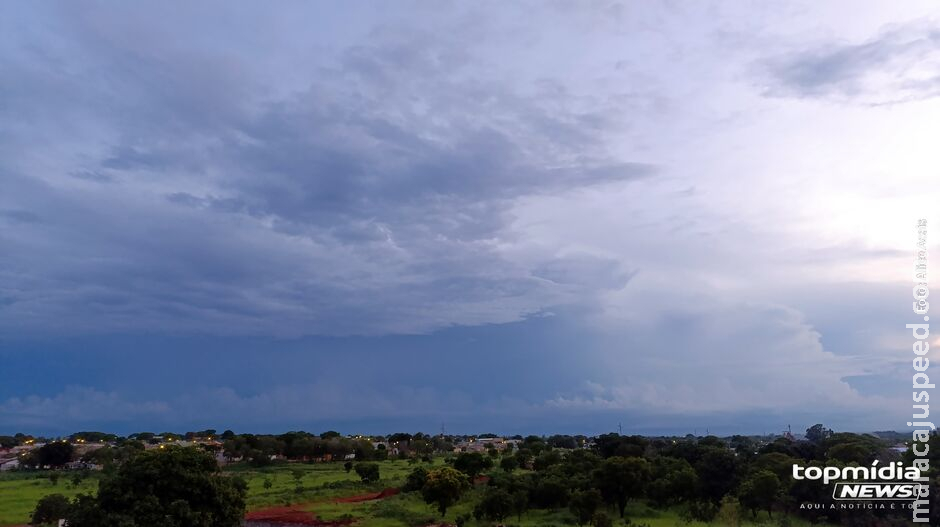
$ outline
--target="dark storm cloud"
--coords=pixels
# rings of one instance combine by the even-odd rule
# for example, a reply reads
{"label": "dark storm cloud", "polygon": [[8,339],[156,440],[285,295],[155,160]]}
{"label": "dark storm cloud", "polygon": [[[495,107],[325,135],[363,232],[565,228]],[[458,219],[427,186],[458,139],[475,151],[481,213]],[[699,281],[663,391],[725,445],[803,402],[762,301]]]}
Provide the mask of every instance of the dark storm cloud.
{"label": "dark storm cloud", "polygon": [[766,60],[764,66],[770,75],[768,93],[773,96],[819,98],[874,104],[884,104],[926,99],[940,94],[940,31],[935,24],[920,22],[902,26],[888,27],[869,40],[857,43],[833,42],[819,44]]}
{"label": "dark storm cloud", "polygon": [[559,304],[583,301],[599,290],[623,287],[629,277],[612,259],[590,280],[543,280],[543,271],[570,277],[592,264],[564,258],[521,264],[506,258],[497,247],[508,238],[512,203],[523,197],[631,181],[652,174],[653,167],[608,155],[603,135],[612,128],[609,104],[587,105],[549,81],[519,88],[487,77],[486,63],[464,50],[469,35],[451,37],[403,27],[377,27],[362,41],[313,61],[301,53],[293,67],[306,71],[302,82],[286,83],[265,69],[266,62],[243,60],[244,43],[234,40],[213,47],[181,29],[167,40],[170,19],[152,21],[139,16],[122,26],[107,23],[108,14],[93,8],[51,16],[49,26],[15,38],[19,46],[0,55],[0,63],[18,79],[0,84],[6,159],[2,162],[8,194],[0,198],[2,217],[18,226],[0,233],[11,252],[1,261],[0,290],[15,301],[3,308],[6,324],[33,332],[55,321],[59,332],[147,329],[271,334],[420,332],[451,325],[515,321]]}

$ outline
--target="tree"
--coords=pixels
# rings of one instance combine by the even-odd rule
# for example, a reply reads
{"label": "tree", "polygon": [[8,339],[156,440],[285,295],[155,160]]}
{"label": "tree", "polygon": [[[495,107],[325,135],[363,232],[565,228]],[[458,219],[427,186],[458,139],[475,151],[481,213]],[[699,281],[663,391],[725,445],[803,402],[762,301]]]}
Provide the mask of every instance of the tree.
{"label": "tree", "polygon": [[752,515],[756,517],[756,510],[761,509],[766,510],[772,519],[772,509],[781,491],[781,483],[779,478],[772,472],[767,470],[763,470],[752,475],[741,484],[739,491],[739,496],[741,501],[747,508],[751,510]]}
{"label": "tree", "polygon": [[519,489],[512,492],[513,510],[520,522],[522,514],[525,513],[529,506],[529,493],[524,489]]}
{"label": "tree", "polygon": [[568,435],[553,435],[547,439],[547,444],[553,448],[572,449],[578,448],[578,444],[576,438]]}
{"label": "tree", "polygon": [[60,494],[50,494],[40,499],[32,513],[30,524],[35,525],[57,524],[58,520],[62,519],[67,517],[71,507],[69,500],[64,496]]}
{"label": "tree", "polygon": [[751,459],[756,453],[757,445],[753,439],[747,436],[735,435],[731,437],[730,446],[739,456],[745,459]]}
{"label": "tree", "polygon": [[723,527],[739,527],[741,524],[740,505],[738,500],[731,495],[727,495],[722,499],[716,518]]}
{"label": "tree", "polygon": [[60,476],[58,472],[53,472],[49,473],[48,478],[50,482],[53,486],[57,486]]}
{"label": "tree", "polygon": [[273,487],[273,483],[269,478],[265,478],[263,482],[263,487],[265,490],[269,490]]}
{"label": "tree", "polygon": [[688,507],[686,512],[684,515],[686,520],[690,522],[693,521],[710,522],[714,519],[718,512],[718,506],[713,502],[709,500],[696,500],[688,503]]}
{"label": "tree", "polygon": [[343,466],[344,466],[344,470],[348,473],[353,469],[354,463],[351,461],[346,461]]}
{"label": "tree", "polygon": [[668,457],[659,457],[654,460],[652,473],[656,474],[655,479],[648,484],[647,495],[655,505],[662,506],[688,501],[694,497],[698,484],[698,476],[687,460]]}
{"label": "tree", "polygon": [[515,457],[509,456],[503,456],[500,461],[500,468],[508,473],[512,473],[519,465],[518,461]]}
{"label": "tree", "polygon": [[847,441],[834,444],[830,447],[826,453],[827,457],[831,460],[837,460],[847,464],[854,463],[861,465],[867,465],[877,458],[880,449],[880,445],[871,441],[859,440],[847,440]]}
{"label": "tree", "polygon": [[[812,507],[800,512],[801,516],[815,523],[826,520],[829,515],[828,511],[835,502],[833,498],[833,490],[831,485],[826,485],[822,479],[811,479],[806,478],[799,480],[794,480],[790,485],[788,496],[796,503],[820,503],[821,508]],[[812,461],[806,466],[823,469],[830,464],[820,461]],[[841,468],[839,463],[831,465]]]}
{"label": "tree", "polygon": [[569,509],[575,517],[579,526],[590,522],[602,502],[602,497],[599,491],[595,489],[580,491],[576,491],[572,493],[569,501]]}
{"label": "tree", "polygon": [[536,457],[533,463],[533,468],[538,471],[544,470],[550,467],[561,463],[563,461],[561,454],[555,451],[545,451]]}
{"label": "tree", "polygon": [[542,477],[538,477],[535,484],[530,493],[533,504],[538,507],[543,508],[555,509],[566,505],[568,501],[568,482],[555,474]]}
{"label": "tree", "polygon": [[831,436],[834,432],[830,429],[826,429],[823,424],[816,424],[806,430],[805,439],[814,443],[820,443]]}
{"label": "tree", "polygon": [[404,492],[409,492],[420,491],[424,486],[427,480],[428,472],[424,467],[417,467],[406,477],[406,481],[401,490]]}
{"label": "tree", "polygon": [[187,526],[239,527],[245,513],[245,498],[247,486],[243,480],[223,475],[213,457],[200,449],[192,448],[168,448],[141,453],[120,466],[112,475],[104,477],[100,482],[97,496],[80,496],[73,504],[68,521],[69,527],[118,527]]}
{"label": "tree", "polygon": [[500,523],[506,518],[512,514],[514,510],[513,497],[506,490],[489,486],[480,502],[476,507],[474,511],[474,515],[480,518],[498,522]]}
{"label": "tree", "polygon": [[617,457],[642,457],[650,441],[640,436],[624,436],[614,433],[598,436],[595,441],[595,448],[600,456],[604,458]]}
{"label": "tree", "polygon": [[426,503],[437,505],[438,510],[442,516],[446,515],[446,510],[452,505],[457,502],[464,492],[470,488],[469,478],[463,473],[450,467],[442,467],[428,472],[427,480],[422,490],[422,495]]}
{"label": "tree", "polygon": [[597,511],[594,515],[592,519],[592,523],[594,527],[612,527],[613,523],[607,514],[601,511]]}
{"label": "tree", "polygon": [[355,466],[355,471],[362,481],[366,483],[377,482],[380,478],[380,469],[378,463],[357,463]]}
{"label": "tree", "polygon": [[650,478],[650,469],[649,464],[645,459],[633,457],[625,458],[615,456],[605,460],[595,474],[595,482],[605,501],[617,506],[621,518],[623,517],[627,503],[631,499],[641,496],[645,485]]}
{"label": "tree", "polygon": [[492,467],[494,463],[492,459],[477,452],[472,453],[462,453],[458,454],[453,463],[454,468],[464,473],[473,480],[484,470]]}
{"label": "tree", "polygon": [[74,448],[72,444],[64,441],[55,441],[46,444],[30,453],[29,459],[26,463],[34,466],[43,467],[47,466],[55,468],[62,467],[72,460],[74,453]]}
{"label": "tree", "polygon": [[717,505],[724,496],[737,486],[739,468],[737,459],[733,452],[725,448],[709,447],[704,450],[700,460],[695,465],[696,472],[701,486],[700,493]]}

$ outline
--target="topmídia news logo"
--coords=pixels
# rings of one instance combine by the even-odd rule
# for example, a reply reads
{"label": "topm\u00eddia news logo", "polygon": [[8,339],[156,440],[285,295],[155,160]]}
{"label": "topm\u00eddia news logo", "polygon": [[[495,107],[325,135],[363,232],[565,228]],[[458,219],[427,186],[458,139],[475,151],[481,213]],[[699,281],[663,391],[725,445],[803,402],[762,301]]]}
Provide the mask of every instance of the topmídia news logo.
{"label": "topm\u00eddia news logo", "polygon": [[833,484],[833,499],[840,500],[868,501],[873,500],[914,500],[928,495],[927,479],[916,466],[904,467],[902,461],[879,466],[877,460],[869,467],[806,467],[796,464],[792,466],[792,477],[796,480],[822,480],[825,485]]}

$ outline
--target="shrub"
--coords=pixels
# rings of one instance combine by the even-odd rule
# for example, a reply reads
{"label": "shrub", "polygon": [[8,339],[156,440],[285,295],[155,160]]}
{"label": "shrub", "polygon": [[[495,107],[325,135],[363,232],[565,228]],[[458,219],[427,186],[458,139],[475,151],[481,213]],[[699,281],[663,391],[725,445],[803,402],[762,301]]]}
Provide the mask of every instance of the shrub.
{"label": "shrub", "polygon": [[378,463],[357,463],[355,466],[355,470],[363,482],[368,483],[375,482],[380,479],[380,469]]}
{"label": "shrub", "polygon": [[31,518],[31,524],[36,525],[56,524],[60,518],[67,518],[71,505],[69,501],[65,496],[60,494],[50,494],[40,499],[33,512]]}

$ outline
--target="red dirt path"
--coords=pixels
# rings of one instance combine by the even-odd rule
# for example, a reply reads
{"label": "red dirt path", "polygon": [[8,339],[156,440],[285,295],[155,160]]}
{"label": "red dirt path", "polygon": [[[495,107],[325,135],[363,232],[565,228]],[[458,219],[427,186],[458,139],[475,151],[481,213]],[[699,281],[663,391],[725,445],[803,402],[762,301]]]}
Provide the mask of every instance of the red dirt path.
{"label": "red dirt path", "polygon": [[333,503],[353,503],[387,498],[396,495],[401,491],[397,488],[387,488],[377,493],[371,493],[352,496],[335,499]]}
{"label": "red dirt path", "polygon": [[273,507],[259,510],[248,513],[245,517],[245,521],[254,521],[275,524],[298,525],[324,527],[333,527],[344,526],[352,524],[354,520],[350,519],[327,521],[318,519],[311,512],[298,508],[301,506],[287,506],[283,507]]}
{"label": "red dirt path", "polygon": [[[324,527],[335,527],[351,525],[357,520],[353,519],[331,520],[320,520],[310,511],[304,509],[312,504],[296,504],[290,506],[272,507],[261,509],[247,513],[245,517],[246,521],[264,522],[274,524],[297,525]],[[350,496],[333,499],[333,503],[354,503],[382,499],[398,494],[400,490],[396,488],[387,488],[379,492]]]}

